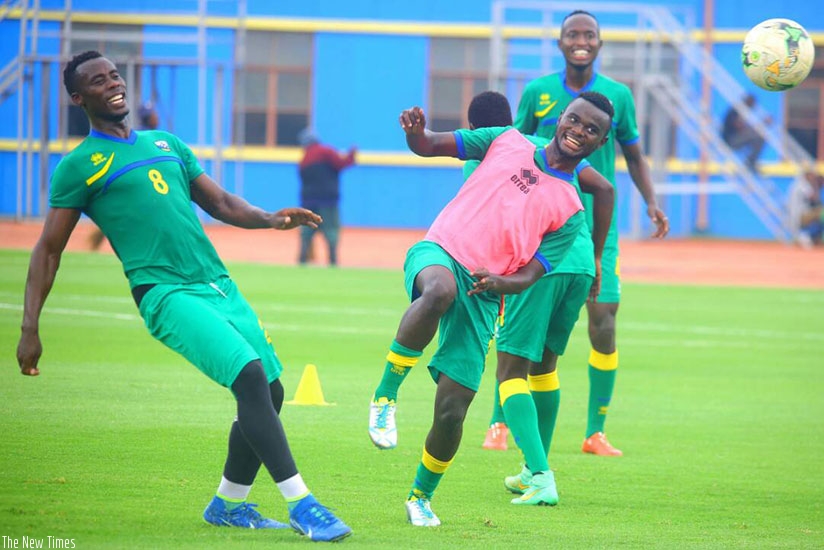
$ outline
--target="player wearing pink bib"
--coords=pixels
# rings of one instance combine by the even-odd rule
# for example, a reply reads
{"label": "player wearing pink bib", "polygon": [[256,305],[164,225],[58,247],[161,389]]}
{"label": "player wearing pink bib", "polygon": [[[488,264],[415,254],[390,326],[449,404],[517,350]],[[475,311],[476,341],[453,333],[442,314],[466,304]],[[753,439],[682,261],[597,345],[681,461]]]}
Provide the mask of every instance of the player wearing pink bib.
{"label": "player wearing pink bib", "polygon": [[425,129],[425,113],[418,107],[403,112],[399,118],[410,149],[420,156],[444,156],[482,160],[478,168],[433,223],[424,240],[409,249],[404,267],[406,288],[412,302],[404,314],[387,357],[387,366],[370,408],[370,437],[377,447],[389,450],[397,445],[394,417],[398,386],[438,331],[438,349],[428,367],[437,385],[434,417],[406,506],[409,521],[416,526],[439,526],[440,521],[431,510],[430,499],[459,447],[464,418],[478,388],[502,295],[520,293],[561,261],[579,233],[584,214],[572,177],[578,162],[605,143],[611,123],[612,109],[608,99],[599,94],[587,94],[572,102],[559,123],[555,137],[546,147],[508,127],[435,133]]}

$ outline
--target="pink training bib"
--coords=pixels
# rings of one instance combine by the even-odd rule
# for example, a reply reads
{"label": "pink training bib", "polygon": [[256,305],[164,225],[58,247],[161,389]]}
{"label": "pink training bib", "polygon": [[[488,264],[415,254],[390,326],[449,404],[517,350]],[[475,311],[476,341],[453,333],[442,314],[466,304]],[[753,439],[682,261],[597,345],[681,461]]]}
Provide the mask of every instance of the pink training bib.
{"label": "pink training bib", "polygon": [[562,227],[571,216],[584,209],[574,185],[539,170],[534,159],[536,146],[514,129],[510,129],[494,140],[479,166],[466,181],[457,194],[441,211],[427,233],[424,239],[437,243],[462,265],[471,271],[484,266],[492,273],[506,275],[515,272],[533,258],[544,235]]}

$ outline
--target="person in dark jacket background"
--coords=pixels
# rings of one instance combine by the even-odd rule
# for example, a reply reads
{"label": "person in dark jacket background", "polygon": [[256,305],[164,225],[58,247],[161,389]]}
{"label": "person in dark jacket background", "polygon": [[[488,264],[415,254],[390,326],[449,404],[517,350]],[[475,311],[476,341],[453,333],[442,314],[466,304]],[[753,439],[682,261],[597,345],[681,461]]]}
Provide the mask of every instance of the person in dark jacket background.
{"label": "person in dark jacket background", "polygon": [[329,252],[329,266],[337,266],[338,258],[337,251],[339,242],[340,224],[339,204],[340,200],[340,172],[355,163],[356,148],[352,147],[347,154],[343,154],[332,148],[321,143],[317,136],[308,128],[301,131],[298,136],[298,141],[304,149],[304,155],[299,165],[299,175],[301,184],[300,197],[301,205],[321,215],[323,222],[317,229],[304,227],[300,234],[299,264],[306,264],[311,257],[312,240],[316,231],[321,230],[328,244]]}

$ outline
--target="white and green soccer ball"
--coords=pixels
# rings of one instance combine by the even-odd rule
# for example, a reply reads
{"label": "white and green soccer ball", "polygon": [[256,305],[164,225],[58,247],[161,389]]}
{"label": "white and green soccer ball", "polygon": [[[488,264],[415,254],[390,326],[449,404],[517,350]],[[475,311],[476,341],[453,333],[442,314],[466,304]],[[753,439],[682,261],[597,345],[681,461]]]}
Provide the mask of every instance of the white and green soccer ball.
{"label": "white and green soccer ball", "polygon": [[752,82],[761,88],[770,91],[785,91],[798,85],[810,74],[814,61],[815,51],[813,42],[806,30],[798,23],[789,19],[773,18],[762,22],[753,27],[746,35],[742,50],[742,63],[745,74]]}

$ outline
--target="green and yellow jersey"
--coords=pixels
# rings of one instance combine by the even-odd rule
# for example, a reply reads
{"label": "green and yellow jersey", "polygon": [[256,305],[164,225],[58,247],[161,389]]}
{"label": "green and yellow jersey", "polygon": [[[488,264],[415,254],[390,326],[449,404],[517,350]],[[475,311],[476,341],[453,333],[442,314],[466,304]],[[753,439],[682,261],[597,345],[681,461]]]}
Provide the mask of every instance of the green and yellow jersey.
{"label": "green and yellow jersey", "polygon": [[226,269],[206,235],[191,202],[190,183],[204,172],[191,150],[174,135],[163,131],[133,131],[126,140],[94,131],[60,161],[51,179],[50,207],[78,209],[90,217],[106,235],[121,262],[131,287],[146,284],[169,283],[208,283],[228,274]]}
{"label": "green and yellow jersey", "polygon": [[[568,104],[582,92],[587,91],[599,92],[609,98],[613,105],[615,112],[608,142],[590,155],[587,159],[595,169],[615,186],[615,144],[628,145],[638,142],[640,138],[636,121],[635,106],[631,91],[627,86],[601,74],[595,73],[590,81],[579,91],[571,90],[566,84],[564,71],[537,78],[528,83],[525,88],[519,104],[514,126],[525,134],[532,134],[550,139],[554,136],[559,118]],[[592,196],[584,193],[583,198],[589,224],[592,228]],[[613,216],[610,233],[614,233],[616,226],[616,216]]]}

